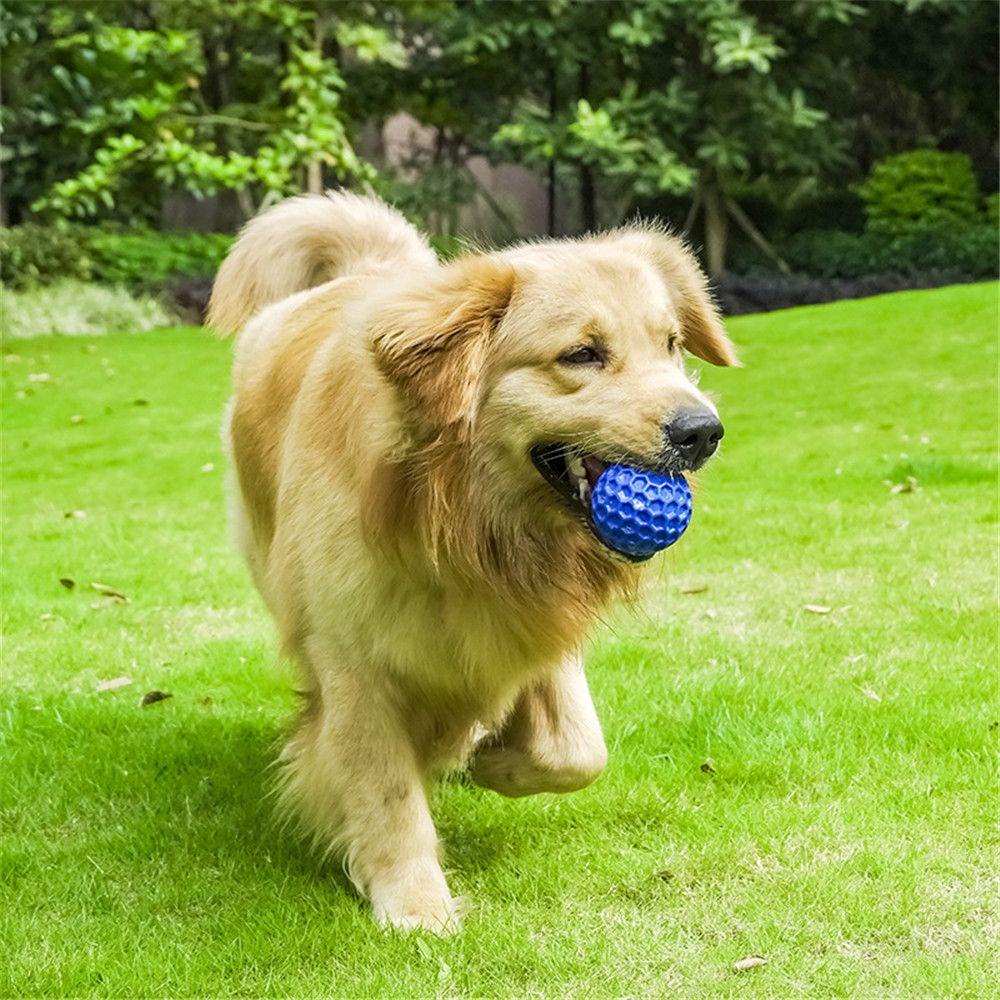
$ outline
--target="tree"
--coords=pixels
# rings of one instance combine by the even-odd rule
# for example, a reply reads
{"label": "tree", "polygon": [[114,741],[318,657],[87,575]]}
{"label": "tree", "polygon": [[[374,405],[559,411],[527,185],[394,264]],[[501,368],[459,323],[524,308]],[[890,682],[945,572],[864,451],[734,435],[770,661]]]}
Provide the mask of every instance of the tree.
{"label": "tree", "polygon": [[[461,203],[479,196],[493,211],[506,235],[515,235],[513,222],[467,168],[472,156],[522,163],[539,173],[547,188],[549,234],[615,224],[642,203],[662,208],[689,199],[685,231],[697,229],[713,274],[725,265],[733,224],[774,257],[774,252],[745,209],[764,204],[779,209],[803,203],[827,185],[842,192],[863,179],[874,159],[921,145],[969,152],[984,189],[996,189],[997,5],[950,0],[890,0],[874,5],[846,0],[619,0],[335,0],[8,0],[1,8],[4,217],[17,222],[33,207],[63,216],[154,219],[166,191],[185,190],[200,195],[231,188],[247,216],[277,196],[335,183],[373,185],[438,231],[454,231]],[[433,142],[418,146],[401,170],[365,161],[355,144],[363,129],[370,135],[401,110],[433,129]],[[768,231],[766,215],[756,211],[757,224]]]}
{"label": "tree", "polygon": [[565,102],[556,114],[539,102],[523,101],[513,121],[498,129],[495,139],[501,146],[531,163],[548,156],[571,157],[597,171],[621,212],[639,195],[693,192],[689,226],[702,215],[709,271],[717,275],[725,264],[728,224],[731,218],[770,253],[769,245],[739,206],[736,194],[751,181],[779,184],[815,176],[837,163],[844,142],[812,93],[823,99],[825,88],[839,82],[836,30],[848,26],[859,12],[851,0],[815,0],[811,3],[758,4],[737,0],[634,0],[626,4],[600,5],[600,14],[611,13],[610,24],[592,16],[584,26],[574,23],[582,5],[573,5],[554,31],[574,48],[582,31],[603,30],[605,41],[585,47],[591,93]]}
{"label": "tree", "polygon": [[527,4],[506,0],[459,0],[444,19],[440,30],[444,68],[440,76],[452,81],[448,97],[454,118],[464,119],[463,142],[466,147],[495,158],[510,155],[545,173],[548,195],[548,230],[555,234],[557,193],[574,186],[582,230],[597,228],[599,195],[592,160],[568,130],[577,104],[594,94],[611,92],[622,69],[608,32],[622,5],[555,0]]}
{"label": "tree", "polygon": [[130,204],[159,201],[135,195],[180,188],[201,196],[226,188],[236,191],[246,216],[274,197],[322,184],[323,171],[342,179],[368,179],[374,172],[355,152],[343,100],[346,83],[341,62],[403,64],[406,54],[382,27],[364,20],[367,5],[275,0],[190,0],[186,2],[36,3],[20,1],[5,8],[3,34],[7,52],[5,79],[8,101],[4,114],[5,158],[12,163],[44,160],[45,150],[58,146],[73,152],[53,157],[71,175],[37,180],[15,170],[14,189],[32,194],[32,209],[74,218],[112,212],[122,196]]}

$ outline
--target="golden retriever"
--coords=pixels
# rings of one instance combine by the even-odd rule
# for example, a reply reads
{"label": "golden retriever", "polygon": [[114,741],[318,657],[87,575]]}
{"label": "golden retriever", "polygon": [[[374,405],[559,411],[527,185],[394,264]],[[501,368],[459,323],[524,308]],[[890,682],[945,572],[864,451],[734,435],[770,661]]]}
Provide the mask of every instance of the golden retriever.
{"label": "golden retriever", "polygon": [[681,242],[654,226],[639,225],[575,240],[542,241],[440,263],[424,238],[397,212],[375,199],[339,193],[290,199],[248,223],[217,275],[208,320],[219,332],[239,333],[225,434],[232,457],[231,515],[240,548],[278,625],[284,648],[302,665],[305,707],[283,754],[283,801],[322,848],[344,853],[346,869],[381,923],[401,928],[452,929],[460,912],[442,871],[425,785],[442,766],[466,761],[476,783],[510,796],[569,791],[589,785],[605,767],[607,752],[578,654],[587,628],[611,597],[634,587],[641,567],[604,547],[588,523],[589,491],[607,464],[617,460],[678,472],[695,469],[715,450],[722,431],[715,408],[686,376],[681,349],[720,366],[736,360],[696,262]]}

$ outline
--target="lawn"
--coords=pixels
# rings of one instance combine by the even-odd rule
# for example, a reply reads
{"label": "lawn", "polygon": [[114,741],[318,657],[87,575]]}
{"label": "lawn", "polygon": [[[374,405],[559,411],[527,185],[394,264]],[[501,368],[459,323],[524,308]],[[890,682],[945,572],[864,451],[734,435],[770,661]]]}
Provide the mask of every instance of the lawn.
{"label": "lawn", "polygon": [[[909,293],[733,320],[746,368],[706,371],[702,384],[719,394],[727,429],[724,452],[705,473],[689,535],[663,558],[642,613],[616,612],[586,646],[589,674],[612,754],[608,771],[590,790],[511,801],[456,780],[439,787],[434,806],[454,890],[474,900],[474,912],[454,939],[380,933],[334,864],[321,865],[275,824],[266,794],[275,745],[294,704],[292,673],[276,662],[271,626],[225,533],[219,428],[231,348],[198,330],[7,342],[4,381],[3,695],[0,710],[0,995],[666,996],[985,997],[998,976],[997,815],[997,285],[988,284]],[[768,963],[740,973],[733,962],[756,953]],[[141,696],[156,689],[173,697],[140,707]],[[131,684],[100,692],[99,683],[121,676]],[[127,603],[91,587],[94,582],[121,592]]]}

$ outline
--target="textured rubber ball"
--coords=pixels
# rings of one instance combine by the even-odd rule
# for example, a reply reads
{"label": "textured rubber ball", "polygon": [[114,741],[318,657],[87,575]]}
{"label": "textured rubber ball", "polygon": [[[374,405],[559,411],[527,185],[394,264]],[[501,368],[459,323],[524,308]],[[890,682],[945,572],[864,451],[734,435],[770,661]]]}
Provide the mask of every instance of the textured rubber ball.
{"label": "textured rubber ball", "polygon": [[620,465],[612,465],[604,470],[594,487],[591,498],[592,521],[596,534],[608,547],[636,559],[645,559],[675,543],[685,531],[691,519],[692,503],[690,488],[683,477],[645,471]]}

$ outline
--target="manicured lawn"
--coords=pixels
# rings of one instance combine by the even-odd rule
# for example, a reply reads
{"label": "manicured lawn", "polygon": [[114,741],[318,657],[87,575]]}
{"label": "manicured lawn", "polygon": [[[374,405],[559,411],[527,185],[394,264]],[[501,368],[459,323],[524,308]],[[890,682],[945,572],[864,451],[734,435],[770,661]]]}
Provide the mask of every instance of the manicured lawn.
{"label": "manicured lawn", "polygon": [[[0,707],[0,995],[652,996],[988,996],[997,971],[997,564],[996,393],[997,285],[909,293],[732,321],[746,368],[706,372],[702,384],[719,393],[727,429],[724,453],[705,473],[690,534],[664,558],[643,613],[616,613],[588,644],[590,677],[611,750],[610,768],[595,786],[576,795],[511,801],[454,780],[439,789],[434,806],[455,891],[472,897],[476,909],[457,938],[387,936],[376,929],[334,865],[321,866],[273,823],[265,791],[280,729],[293,708],[292,673],[276,664],[270,624],[226,536],[218,423],[227,388],[230,347],[197,330],[7,343],[4,380],[3,692]],[[736,973],[734,960],[763,954],[767,965]],[[98,581],[130,598],[119,604],[89,587]],[[140,708],[140,696],[156,688],[174,697]],[[99,693],[99,682],[122,676],[132,685]]]}

